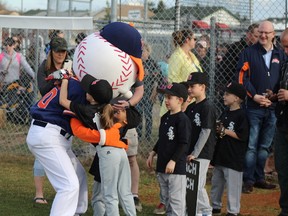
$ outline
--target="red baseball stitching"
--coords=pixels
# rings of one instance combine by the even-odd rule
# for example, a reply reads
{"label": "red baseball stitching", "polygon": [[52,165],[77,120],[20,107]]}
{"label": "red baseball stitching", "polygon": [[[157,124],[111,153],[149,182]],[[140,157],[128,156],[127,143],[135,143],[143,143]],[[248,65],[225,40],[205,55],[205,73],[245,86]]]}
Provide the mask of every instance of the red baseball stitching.
{"label": "red baseball stitching", "polygon": [[[120,75],[115,81],[111,83],[112,89],[114,90],[118,89],[119,86],[123,86],[132,72],[132,60],[128,57],[130,56],[116,47],[114,45],[110,44],[111,47],[113,47],[113,51],[119,53],[118,56],[120,59],[123,65],[122,66],[122,71]],[[85,58],[85,53],[87,44],[87,40],[85,37],[85,39],[81,41],[80,45],[76,48],[78,49],[77,61],[79,73],[79,77],[82,77],[83,72],[85,74],[83,75],[87,74],[85,64],[84,66],[85,61],[84,56]],[[102,40],[107,43],[107,40],[102,37],[97,33],[92,34],[97,38]]]}

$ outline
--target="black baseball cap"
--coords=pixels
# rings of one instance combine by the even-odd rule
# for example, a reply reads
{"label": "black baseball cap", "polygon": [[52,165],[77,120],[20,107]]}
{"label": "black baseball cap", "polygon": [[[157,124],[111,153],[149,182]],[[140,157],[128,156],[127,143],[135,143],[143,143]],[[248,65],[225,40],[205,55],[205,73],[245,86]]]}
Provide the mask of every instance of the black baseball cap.
{"label": "black baseball cap", "polygon": [[127,123],[127,129],[131,129],[136,127],[140,124],[141,120],[141,115],[134,106],[130,106],[130,107],[126,109]]}
{"label": "black baseball cap", "polygon": [[61,51],[66,51],[68,50],[68,46],[67,42],[64,38],[57,37],[53,38],[50,42],[50,44],[51,50],[52,50],[56,52]]}
{"label": "black baseball cap", "polygon": [[208,86],[208,77],[206,73],[200,72],[192,72],[194,73],[190,73],[186,82],[186,85],[201,84],[205,84],[203,85]]}
{"label": "black baseball cap", "polygon": [[83,89],[92,96],[94,100],[98,102],[100,104],[108,104],[112,98],[113,92],[112,93],[112,88],[108,81],[107,80],[97,79],[90,75],[91,74],[86,74],[83,78],[80,83]]}
{"label": "black baseball cap", "polygon": [[225,89],[226,92],[229,93],[233,94],[240,98],[240,99],[245,100],[246,96],[246,90],[243,85],[240,84],[236,82],[232,82],[228,84]]}
{"label": "black baseball cap", "polygon": [[187,100],[188,94],[187,88],[184,84],[180,83],[171,83],[173,84],[169,84],[163,88],[159,88],[158,87],[157,92],[164,94],[168,94],[174,96],[181,97],[185,101]]}

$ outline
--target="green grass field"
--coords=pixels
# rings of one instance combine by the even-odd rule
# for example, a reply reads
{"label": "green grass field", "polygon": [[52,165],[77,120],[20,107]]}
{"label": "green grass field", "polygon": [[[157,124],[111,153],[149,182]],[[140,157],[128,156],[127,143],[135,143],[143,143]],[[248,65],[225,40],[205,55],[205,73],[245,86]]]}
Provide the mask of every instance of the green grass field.
{"label": "green grass field", "polygon": [[[28,156],[0,154],[0,162],[1,166],[0,179],[0,215],[19,216],[44,216],[49,215],[50,208],[54,197],[55,193],[48,180],[45,183],[44,192],[45,190],[45,197],[49,203],[48,205],[34,205],[33,201],[35,189],[34,188],[32,171],[34,159],[32,156]],[[241,201],[241,215],[258,216],[273,216],[279,214],[279,207],[278,203],[279,195],[279,189],[275,190],[256,190],[251,194],[243,194]],[[143,216],[153,215],[153,211],[156,205],[159,201],[159,189],[154,173],[147,169],[145,165],[145,160],[139,158],[138,160],[141,168],[141,176],[139,192],[140,197],[144,210],[136,215]],[[87,174],[89,187],[89,198],[90,200],[93,181],[92,175]],[[93,214],[91,206],[89,206],[86,216],[92,216]],[[87,170],[89,169],[90,161],[85,161],[84,166]],[[207,188],[209,192],[210,188],[209,180],[211,176],[209,172]],[[225,212],[225,195],[223,202]],[[121,215],[125,215],[122,212]]]}
{"label": "green grass field", "polygon": [[[30,156],[0,155],[1,166],[0,179],[0,215],[19,216],[44,216],[49,214],[51,206],[55,193],[48,180],[46,181],[44,187],[45,197],[49,203],[48,205],[42,205],[40,204],[34,205],[33,201],[34,195],[33,172],[33,166],[34,158]],[[158,185],[156,179],[151,177],[147,172],[142,172],[140,194],[145,192],[145,198],[142,200],[143,204],[143,211],[137,215],[151,215],[155,206],[154,204],[158,202]],[[93,181],[92,175],[87,174],[89,187],[89,198],[90,200]],[[87,212],[85,215],[93,215],[92,209],[90,205]],[[88,171],[90,163],[86,162],[84,166]]]}

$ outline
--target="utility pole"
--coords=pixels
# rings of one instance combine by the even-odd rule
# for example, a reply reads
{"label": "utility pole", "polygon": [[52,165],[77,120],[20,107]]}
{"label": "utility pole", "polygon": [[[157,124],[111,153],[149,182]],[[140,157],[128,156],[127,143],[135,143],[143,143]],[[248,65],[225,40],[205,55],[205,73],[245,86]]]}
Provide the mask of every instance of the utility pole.
{"label": "utility pole", "polygon": [[111,14],[110,21],[112,22],[116,22],[117,20],[117,0],[111,0]]}

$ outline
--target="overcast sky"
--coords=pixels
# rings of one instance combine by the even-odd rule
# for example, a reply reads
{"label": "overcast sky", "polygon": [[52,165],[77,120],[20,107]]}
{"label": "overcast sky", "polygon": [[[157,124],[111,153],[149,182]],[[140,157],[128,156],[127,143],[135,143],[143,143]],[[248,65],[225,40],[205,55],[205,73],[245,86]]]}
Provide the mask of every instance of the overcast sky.
{"label": "overcast sky", "polygon": [[[284,17],[285,9],[285,0],[253,0],[254,4],[253,6],[254,10],[253,17],[254,21],[255,21],[269,17]],[[5,3],[10,9],[17,10],[21,11],[22,7],[21,5],[23,4],[23,10],[26,11],[32,9],[47,9],[47,0],[0,0]],[[217,2],[219,5],[226,6],[231,10],[235,7],[243,11],[247,9],[248,5],[249,0],[245,0],[241,1],[237,0],[206,0],[207,3],[204,4],[215,5]],[[92,10],[97,11],[101,9],[106,6],[106,0],[92,0]],[[73,3],[73,8],[76,7],[78,8],[89,9],[89,3]],[[186,2],[202,3],[206,1],[204,0],[180,0],[180,2]],[[121,0],[122,4],[126,2],[142,2],[143,4],[144,0]],[[170,6],[174,4],[175,0],[164,0],[166,5],[170,2]],[[56,0],[49,0],[51,2],[56,4]],[[246,8],[242,8],[242,4],[243,5],[247,6]],[[69,0],[61,0],[67,3]],[[156,4],[157,4],[159,0],[155,0]],[[108,0],[109,4],[112,0]],[[229,7],[226,5],[230,3]],[[120,0],[117,1],[120,2]]]}

